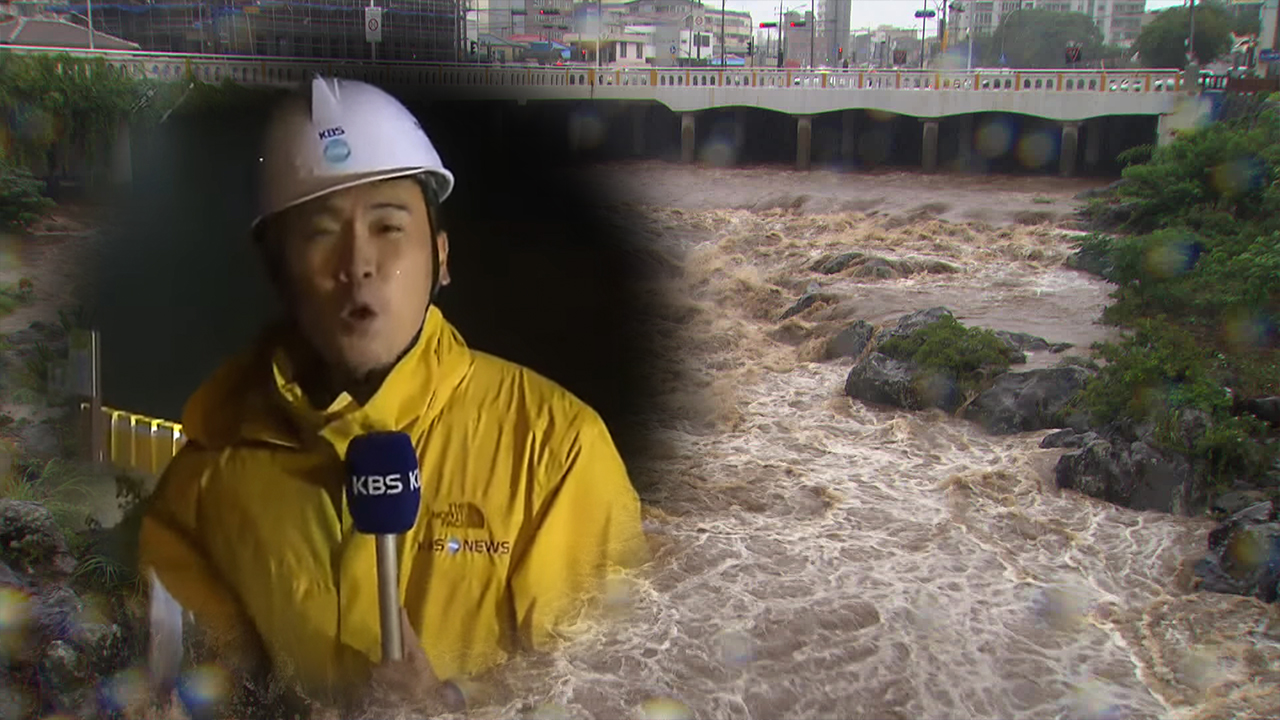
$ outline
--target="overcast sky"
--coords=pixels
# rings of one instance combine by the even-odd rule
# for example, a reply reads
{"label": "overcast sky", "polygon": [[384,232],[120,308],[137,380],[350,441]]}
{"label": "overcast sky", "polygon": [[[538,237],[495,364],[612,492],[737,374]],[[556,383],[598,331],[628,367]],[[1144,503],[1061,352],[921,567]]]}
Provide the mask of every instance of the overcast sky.
{"label": "overcast sky", "polygon": [[[923,5],[923,0],[852,0],[851,29],[876,27],[882,24],[911,27],[917,26],[919,21],[912,14]],[[727,9],[751,11],[754,23],[766,20],[765,15],[776,18],[779,8],[779,0],[724,0]],[[1157,10],[1186,4],[1185,0],[1147,0],[1146,6],[1148,10]],[[783,0],[785,9],[807,10],[810,6],[809,0]],[[702,0],[707,6],[716,6],[720,0]],[[930,24],[929,33],[933,30]]]}

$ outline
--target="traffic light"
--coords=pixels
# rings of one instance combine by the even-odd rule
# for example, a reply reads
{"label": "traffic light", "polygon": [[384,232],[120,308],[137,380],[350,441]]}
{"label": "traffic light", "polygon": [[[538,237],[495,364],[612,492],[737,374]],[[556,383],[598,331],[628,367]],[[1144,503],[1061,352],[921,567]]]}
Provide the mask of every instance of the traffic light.
{"label": "traffic light", "polygon": [[790,26],[794,28],[805,27],[806,23],[805,21],[797,21],[792,23],[791,21]]}
{"label": "traffic light", "polygon": [[839,46],[838,51],[838,60],[844,59],[843,58],[843,48]]}
{"label": "traffic light", "polygon": [[470,53],[473,55],[477,54],[477,41],[473,40],[470,43]]}
{"label": "traffic light", "polygon": [[581,55],[581,59],[585,61],[587,57],[587,52],[585,49],[581,49],[580,52]]}
{"label": "traffic light", "polygon": [[777,22],[761,22],[758,26],[762,29],[769,28],[773,28],[777,27]]}
{"label": "traffic light", "polygon": [[747,46],[747,54],[750,55],[754,54],[754,43],[753,39],[748,39]]}
{"label": "traffic light", "polygon": [[544,16],[551,15],[560,15],[560,11],[557,9],[543,9],[539,10],[539,14]]}

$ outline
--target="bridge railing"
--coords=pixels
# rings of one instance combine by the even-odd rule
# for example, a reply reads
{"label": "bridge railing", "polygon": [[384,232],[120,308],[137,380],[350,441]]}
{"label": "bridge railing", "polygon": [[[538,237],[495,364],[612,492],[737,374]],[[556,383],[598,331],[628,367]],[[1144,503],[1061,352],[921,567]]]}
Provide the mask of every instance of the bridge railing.
{"label": "bridge railing", "polygon": [[[153,476],[158,476],[186,442],[182,424],[103,406],[101,410],[103,427],[103,456],[115,467],[124,471]],[[91,404],[83,403],[80,408],[85,418],[86,430],[91,424]]]}
{"label": "bridge railing", "polygon": [[[55,50],[76,57],[103,57],[113,70],[137,78],[179,81],[193,78],[214,84],[226,80],[238,83],[273,86],[293,86],[316,72],[389,85],[417,84],[453,88],[521,88],[536,96],[541,88],[554,88],[553,93],[590,96],[597,88],[652,87],[662,90],[694,88],[757,88],[782,91],[809,90],[857,91],[861,90],[1023,92],[1033,93],[1080,92],[1154,93],[1183,90],[1184,74],[1176,70],[1073,71],[1069,70],[907,70],[731,68],[726,69],[657,67],[599,68],[579,63],[562,66],[460,64],[394,61],[390,62],[163,53],[139,51],[92,51],[80,49]],[[6,52],[50,54],[50,47],[2,46]]]}

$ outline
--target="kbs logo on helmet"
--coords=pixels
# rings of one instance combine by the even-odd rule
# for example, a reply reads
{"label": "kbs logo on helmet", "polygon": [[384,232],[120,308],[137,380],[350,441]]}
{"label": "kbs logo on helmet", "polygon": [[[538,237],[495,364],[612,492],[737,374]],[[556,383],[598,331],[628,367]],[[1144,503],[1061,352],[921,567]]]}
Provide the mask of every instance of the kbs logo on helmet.
{"label": "kbs logo on helmet", "polygon": [[385,475],[356,475],[351,477],[351,491],[353,495],[377,496],[398,494],[407,490],[421,490],[420,470],[412,470],[407,476],[398,473]]}
{"label": "kbs logo on helmet", "polygon": [[351,157],[351,149],[348,143],[340,137],[336,137],[326,142],[323,148],[323,156],[328,163],[336,165],[346,162]]}

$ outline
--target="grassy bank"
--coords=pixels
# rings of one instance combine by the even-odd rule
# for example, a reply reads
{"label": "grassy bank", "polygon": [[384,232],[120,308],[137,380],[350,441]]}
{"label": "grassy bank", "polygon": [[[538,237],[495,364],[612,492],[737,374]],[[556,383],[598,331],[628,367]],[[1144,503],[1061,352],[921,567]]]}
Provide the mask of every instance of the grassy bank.
{"label": "grassy bank", "polygon": [[[1280,394],[1280,345],[1277,334],[1280,298],[1280,112],[1260,101],[1243,113],[1180,137],[1144,156],[1134,154],[1113,197],[1093,201],[1088,214],[1126,218],[1114,231],[1092,235],[1082,251],[1098,259],[1107,276],[1118,285],[1103,321],[1126,329],[1123,340],[1096,347],[1107,366],[1086,388],[1080,400],[1097,422],[1124,421],[1154,424],[1157,439],[1164,447],[1191,455],[1219,488],[1265,475],[1277,456],[1276,432],[1244,409],[1249,399]],[[1199,431],[1187,432],[1192,416],[1208,420]]]}

